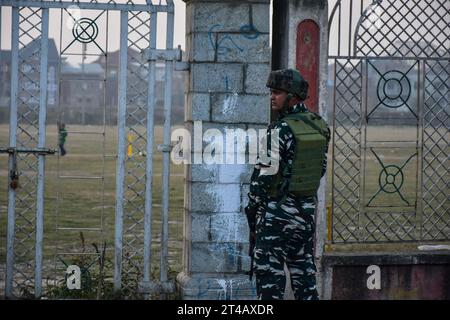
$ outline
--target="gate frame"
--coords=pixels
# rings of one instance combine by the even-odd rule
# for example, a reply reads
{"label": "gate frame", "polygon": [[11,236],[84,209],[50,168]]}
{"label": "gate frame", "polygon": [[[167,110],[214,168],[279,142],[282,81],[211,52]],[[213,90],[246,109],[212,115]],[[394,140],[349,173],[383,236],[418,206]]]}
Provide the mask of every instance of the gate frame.
{"label": "gate frame", "polygon": [[[425,97],[426,92],[425,81],[426,74],[425,69],[426,61],[447,61],[449,57],[448,50],[444,55],[439,57],[414,55],[411,48],[409,48],[412,55],[405,57],[398,56],[397,52],[392,57],[385,54],[366,55],[360,51],[357,44],[360,28],[365,18],[368,18],[371,12],[375,12],[374,8],[383,1],[375,1],[363,7],[364,1],[361,1],[361,11],[356,28],[352,24],[352,18],[353,0],[347,1],[338,0],[330,13],[328,39],[330,39],[334,16],[338,15],[338,33],[337,54],[328,54],[328,61],[335,60],[334,69],[333,100],[333,153],[332,198],[331,230],[329,229],[328,245],[333,244],[362,243],[381,243],[433,241],[450,241],[450,235],[445,238],[434,239],[423,238],[422,231],[424,225],[423,214],[424,188],[423,172],[425,157],[424,153],[425,145],[424,137],[425,133],[424,119]],[[417,89],[417,113],[418,117],[417,126],[416,153],[417,158],[416,181],[416,201],[415,214],[421,216],[414,224],[414,228],[421,228],[418,235],[413,234],[414,240],[363,240],[360,234],[368,226],[358,221],[356,240],[335,240],[335,199],[335,157],[336,121],[335,117],[336,111],[336,64],[339,59],[350,61],[357,60],[361,63],[361,74],[357,81],[361,80],[361,106],[359,142],[359,169],[358,190],[361,199],[365,200],[365,190],[361,189],[365,187],[365,153],[363,149],[367,147],[366,140],[367,121],[366,116],[367,112],[367,80],[368,62],[375,60],[413,60],[418,64],[417,77],[418,82]],[[348,28],[348,49],[344,47],[341,41],[341,5],[349,2],[349,20],[343,20],[343,29]],[[410,12],[417,7],[419,1],[415,0],[413,4],[407,8]],[[358,218],[363,214],[363,204],[360,199]],[[415,33],[421,26],[413,28]],[[388,46],[393,43],[389,40]],[[439,40],[439,45],[444,46]],[[382,8],[384,14],[386,8]],[[428,33],[431,28],[427,28]],[[355,237],[351,234],[350,238]]]}
{"label": "gate frame", "polygon": [[[45,133],[47,80],[49,9],[65,9],[74,5],[83,10],[121,11],[120,32],[121,36],[120,45],[118,105],[118,157],[116,167],[116,226],[114,266],[114,290],[121,291],[123,210],[125,176],[125,121],[127,102],[127,85],[128,13],[134,11],[150,13],[150,45],[142,54],[149,63],[150,69],[147,75],[148,82],[147,93],[147,134],[146,147],[147,151],[146,168],[144,226],[144,276],[138,291],[146,293],[172,293],[175,287],[174,282],[167,279],[169,187],[169,175],[171,143],[170,138],[172,98],[172,81],[175,61],[181,61],[181,48],[173,49],[174,21],[174,7],[173,0],[167,0],[165,5],[154,5],[150,0],[146,0],[147,4],[123,4],[62,1],[58,2],[21,0],[0,0],[0,13],[3,6],[12,7],[12,20],[11,95],[10,118],[10,140],[8,148],[2,148],[0,152],[9,152],[9,172],[15,169],[16,156],[18,152],[33,153],[38,155],[39,166],[36,212],[35,239],[35,298],[42,296],[42,265],[45,159],[45,154],[54,154],[55,150],[45,149]],[[38,148],[32,149],[18,148],[16,143],[18,119],[17,99],[18,95],[18,73],[19,29],[14,27],[19,25],[19,11],[21,7],[42,9],[42,17],[40,21],[42,27],[40,49],[40,79],[39,135]],[[155,105],[156,61],[165,61],[164,126],[163,144],[158,148],[163,152],[162,195],[162,229],[160,271],[160,281],[150,280],[151,262],[151,235],[153,158],[153,114]],[[5,294],[7,298],[14,298],[13,289],[14,268],[15,210],[15,191],[9,187],[8,196],[7,268]],[[166,49],[156,49],[157,21],[157,13],[167,13],[166,34]],[[7,183],[11,183],[11,175]]]}

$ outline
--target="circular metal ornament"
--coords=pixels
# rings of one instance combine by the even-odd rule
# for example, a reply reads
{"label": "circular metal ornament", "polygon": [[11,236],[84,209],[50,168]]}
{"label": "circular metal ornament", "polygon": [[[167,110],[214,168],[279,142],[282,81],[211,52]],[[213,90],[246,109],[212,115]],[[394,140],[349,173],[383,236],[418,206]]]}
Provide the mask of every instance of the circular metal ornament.
{"label": "circular metal ornament", "polygon": [[395,165],[389,165],[384,167],[379,176],[379,183],[380,187],[384,192],[389,193],[394,193],[399,192],[403,184],[404,180],[403,172],[401,168]]}
{"label": "circular metal ornament", "polygon": [[386,72],[382,75],[378,82],[377,89],[377,95],[380,102],[385,106],[389,108],[398,108],[404,105],[408,100],[410,96],[411,92],[411,85],[409,80],[405,74],[396,70]]}
{"label": "circular metal ornament", "polygon": [[78,20],[77,20],[72,30],[73,35],[76,40],[83,43],[89,43],[95,41],[98,35],[98,27],[94,21],[88,18],[82,18]]}

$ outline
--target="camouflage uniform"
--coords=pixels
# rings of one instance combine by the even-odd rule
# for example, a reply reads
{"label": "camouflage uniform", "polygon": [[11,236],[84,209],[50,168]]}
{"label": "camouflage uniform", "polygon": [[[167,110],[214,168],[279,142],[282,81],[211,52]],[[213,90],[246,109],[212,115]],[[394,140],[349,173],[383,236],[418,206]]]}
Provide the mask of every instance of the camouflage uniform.
{"label": "camouflage uniform", "polygon": [[[315,276],[316,268],[314,263],[313,244],[315,229],[314,217],[316,205],[316,197],[314,196],[300,198],[291,193],[280,192],[280,196],[273,198],[267,196],[274,175],[261,175],[261,168],[269,164],[263,163],[260,158],[254,169],[251,180],[248,209],[256,209],[256,244],[254,252],[254,274],[255,272],[258,299],[283,299],[286,279],[284,269],[285,262],[291,274],[291,284],[296,300],[307,300],[318,299]],[[302,102],[281,114],[278,120],[269,126],[267,134],[268,144],[270,149],[270,129],[276,129],[279,133],[279,168],[288,182],[291,175],[295,152],[296,140],[289,126],[283,119],[287,114],[308,111]],[[322,177],[326,170],[326,156],[322,170]],[[278,188],[282,190],[288,187],[281,184]]]}

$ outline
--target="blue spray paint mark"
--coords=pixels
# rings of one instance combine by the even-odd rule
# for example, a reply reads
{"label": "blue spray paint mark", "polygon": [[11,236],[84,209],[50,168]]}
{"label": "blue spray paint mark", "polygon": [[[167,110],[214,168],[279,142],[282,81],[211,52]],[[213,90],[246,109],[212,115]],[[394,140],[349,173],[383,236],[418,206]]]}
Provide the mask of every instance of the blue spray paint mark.
{"label": "blue spray paint mark", "polygon": [[216,48],[213,38],[213,34],[212,30],[217,27],[221,25],[217,24],[213,26],[209,29],[208,34],[209,39],[211,47],[215,50],[216,50]]}
{"label": "blue spray paint mark", "polygon": [[228,76],[225,76],[225,83],[226,91],[229,91],[229,85]]}
{"label": "blue spray paint mark", "polygon": [[[208,32],[208,35],[211,47],[215,50],[217,50],[218,55],[219,54],[225,54],[234,49],[233,48],[233,47],[241,52],[245,51],[244,50],[236,44],[234,40],[228,35],[225,36],[219,40],[215,46],[214,43],[213,34],[213,30],[221,25],[217,24],[211,27]],[[223,44],[224,42],[229,43],[227,44]]]}
{"label": "blue spray paint mark", "polygon": [[248,24],[250,25],[243,25],[240,27],[240,31],[245,38],[253,40],[258,38],[260,34],[260,32],[255,28],[253,24]]}

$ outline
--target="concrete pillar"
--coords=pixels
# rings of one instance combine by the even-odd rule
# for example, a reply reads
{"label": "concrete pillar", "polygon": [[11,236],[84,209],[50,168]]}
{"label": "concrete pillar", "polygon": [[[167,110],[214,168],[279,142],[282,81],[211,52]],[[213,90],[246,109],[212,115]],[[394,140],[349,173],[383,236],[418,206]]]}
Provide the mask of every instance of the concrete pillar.
{"label": "concrete pillar", "polygon": [[[265,84],[270,68],[269,27],[269,0],[234,1],[186,0],[186,59],[190,64],[189,78],[186,85],[186,126],[194,140],[206,132],[223,134],[223,150],[216,149],[216,154],[222,153],[224,160],[235,152],[227,146],[226,130],[264,129],[269,121],[269,97]],[[248,164],[227,164],[219,163],[205,164],[202,154],[210,144],[206,137],[196,144],[192,141],[192,164],[186,166],[183,271],[176,277],[183,299],[254,299],[256,295],[255,286],[245,273],[249,268],[250,260],[248,256],[248,227],[243,210],[246,204],[250,177],[253,166]]]}
{"label": "concrete pillar", "polygon": [[[319,99],[315,102],[309,99],[305,101],[309,109],[318,113],[327,119],[327,109],[331,107],[327,105],[327,95],[328,49],[328,4],[326,0],[290,0],[286,1],[274,1],[272,69],[289,68],[297,68],[310,84],[310,95],[317,88],[316,95]],[[317,275],[319,294],[322,290],[322,275],[320,262],[323,254],[327,231],[325,202],[326,196],[325,189],[327,177],[323,177],[318,193],[318,203],[316,215],[316,228],[315,249],[316,263],[319,271]],[[308,20],[318,27],[318,34],[298,32],[299,24]],[[306,56],[308,52],[303,46],[314,44],[316,40],[318,44],[318,51],[316,57]],[[315,73],[315,81],[311,73]],[[302,51],[306,55],[299,55]],[[331,164],[331,158],[327,163]],[[318,66],[315,70],[313,65]]]}

